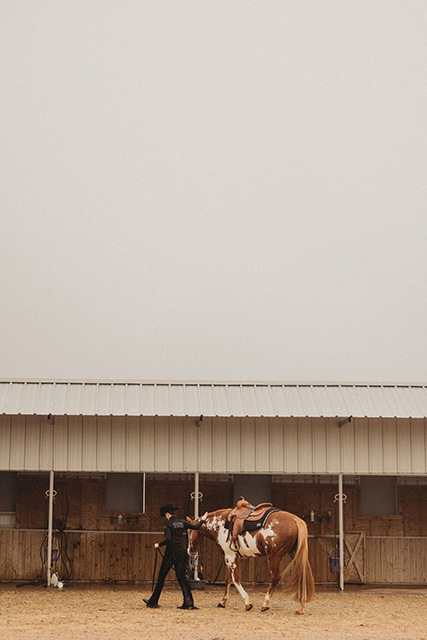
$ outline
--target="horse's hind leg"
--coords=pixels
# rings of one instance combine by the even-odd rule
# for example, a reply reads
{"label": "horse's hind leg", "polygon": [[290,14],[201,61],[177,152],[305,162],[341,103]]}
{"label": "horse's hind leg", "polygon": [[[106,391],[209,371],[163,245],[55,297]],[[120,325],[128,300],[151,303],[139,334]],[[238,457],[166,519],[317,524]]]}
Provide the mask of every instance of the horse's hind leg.
{"label": "horse's hind leg", "polygon": [[274,556],[268,556],[267,558],[270,571],[271,575],[271,582],[268,590],[265,596],[261,611],[266,611],[269,609],[270,599],[277,586],[280,581],[281,577],[280,566],[280,557],[276,555]]}

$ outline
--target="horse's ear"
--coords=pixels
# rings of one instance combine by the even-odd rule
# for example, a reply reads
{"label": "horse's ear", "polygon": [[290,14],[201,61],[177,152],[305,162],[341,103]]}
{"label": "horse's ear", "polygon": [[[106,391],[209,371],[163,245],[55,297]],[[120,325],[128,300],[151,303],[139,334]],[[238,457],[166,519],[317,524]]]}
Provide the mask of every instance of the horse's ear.
{"label": "horse's ear", "polygon": [[195,522],[188,516],[186,516],[186,519],[188,522],[193,524]]}

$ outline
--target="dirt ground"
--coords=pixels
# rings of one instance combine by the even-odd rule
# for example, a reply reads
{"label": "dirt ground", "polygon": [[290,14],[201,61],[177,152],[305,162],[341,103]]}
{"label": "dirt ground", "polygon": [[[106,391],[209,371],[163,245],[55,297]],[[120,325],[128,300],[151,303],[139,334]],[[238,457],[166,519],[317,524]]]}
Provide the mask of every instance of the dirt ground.
{"label": "dirt ground", "polygon": [[246,586],[254,607],[249,613],[244,610],[243,601],[233,587],[227,609],[216,608],[224,588],[217,586],[210,586],[193,592],[198,611],[183,611],[176,608],[181,602],[181,592],[174,586],[165,587],[157,610],[147,609],[141,599],[150,594],[150,585],[120,586],[66,585],[62,590],[37,586],[0,585],[0,636],[1,640],[45,640],[56,639],[77,640],[89,638],[93,640],[177,640],[235,640],[238,636],[245,640],[274,640],[278,639],[299,640],[427,640],[427,590],[417,589],[412,590],[351,588],[341,593],[338,589],[317,590],[315,600],[306,606],[305,616],[295,616],[297,605],[279,589],[273,598],[271,609],[263,614],[260,610],[265,587]]}

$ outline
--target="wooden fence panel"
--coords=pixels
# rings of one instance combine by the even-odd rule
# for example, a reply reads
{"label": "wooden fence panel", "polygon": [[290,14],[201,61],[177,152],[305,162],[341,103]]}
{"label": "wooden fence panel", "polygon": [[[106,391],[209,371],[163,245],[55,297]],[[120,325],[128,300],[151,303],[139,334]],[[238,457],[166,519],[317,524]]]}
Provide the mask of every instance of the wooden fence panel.
{"label": "wooden fence panel", "polygon": [[367,537],[366,542],[367,583],[376,584],[404,584],[423,585],[427,584],[426,558],[427,554],[427,537],[403,537],[395,538],[379,537]]}
{"label": "wooden fence panel", "polygon": [[[162,534],[141,532],[68,531],[64,534],[54,536],[53,549],[58,549],[60,557],[54,568],[62,578],[77,581],[151,582],[155,561],[154,543],[162,540]],[[427,581],[427,537],[372,537],[366,536],[366,584],[400,584],[425,585]],[[0,529],[0,581],[32,581],[46,576],[46,532],[42,530]],[[337,575],[330,572],[328,554],[335,545],[335,538],[326,536],[309,538],[309,557],[316,583],[337,583]],[[225,569],[222,551],[210,540],[204,540],[201,549],[204,579],[220,583],[225,581]],[[266,558],[250,558],[241,562],[241,577],[243,582],[269,583],[269,573]],[[167,580],[175,580],[175,572],[171,571]],[[282,562],[282,570],[290,559],[286,558]],[[157,557],[157,572],[161,558]]]}

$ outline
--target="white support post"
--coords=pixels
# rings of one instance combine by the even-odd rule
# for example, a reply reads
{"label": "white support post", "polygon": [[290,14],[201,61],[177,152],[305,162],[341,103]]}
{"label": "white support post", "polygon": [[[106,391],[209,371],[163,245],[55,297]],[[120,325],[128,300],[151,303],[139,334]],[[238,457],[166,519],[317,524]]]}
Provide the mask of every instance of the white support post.
{"label": "white support post", "polygon": [[[199,472],[198,469],[195,473],[194,501],[194,519],[197,519],[199,516]],[[199,580],[198,573],[198,556],[196,556],[194,566],[194,580]],[[197,433],[198,435],[197,440],[199,440],[199,427]],[[199,456],[197,452],[197,460]]]}
{"label": "white support post", "polygon": [[339,549],[340,571],[340,590],[344,591],[344,521],[343,502],[344,498],[343,493],[343,474],[339,472],[338,482],[339,480]]}
{"label": "white support post", "polygon": [[195,491],[194,508],[194,519],[197,519],[199,516],[199,471],[195,471],[195,488],[194,493]]}
{"label": "white support post", "polygon": [[49,487],[48,498],[49,502],[48,519],[48,537],[47,560],[47,586],[49,587],[51,583],[52,552],[53,523],[53,509],[54,487],[54,472],[52,469],[50,472]]}
{"label": "white support post", "polygon": [[[202,418],[196,423],[196,430],[197,434],[196,439],[196,446],[197,450],[196,455],[195,487],[194,488],[194,519],[197,519],[199,516],[199,477],[200,455],[200,429]],[[194,580],[199,580],[198,573],[198,556],[196,556],[194,566]]]}

